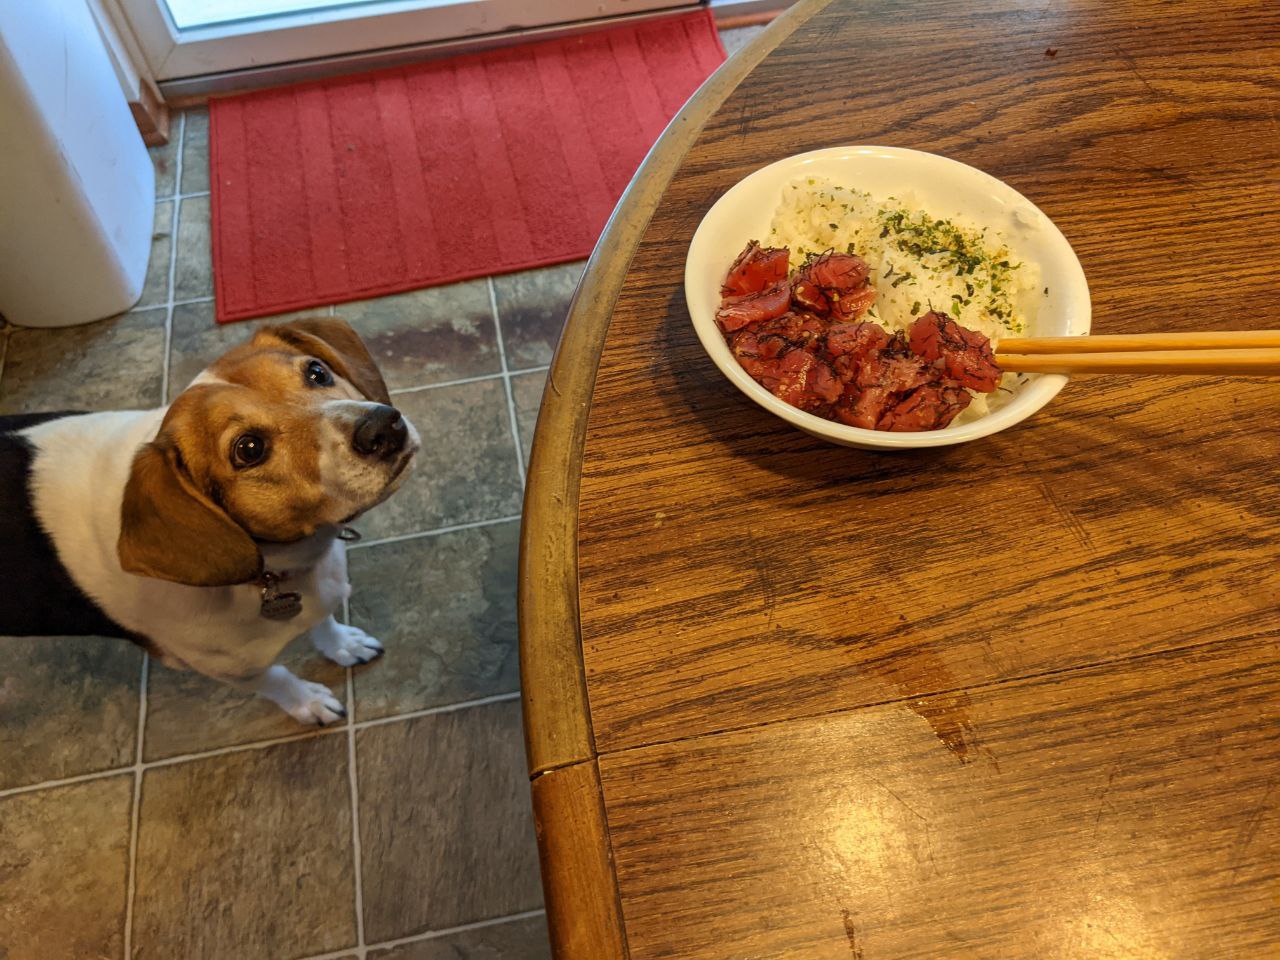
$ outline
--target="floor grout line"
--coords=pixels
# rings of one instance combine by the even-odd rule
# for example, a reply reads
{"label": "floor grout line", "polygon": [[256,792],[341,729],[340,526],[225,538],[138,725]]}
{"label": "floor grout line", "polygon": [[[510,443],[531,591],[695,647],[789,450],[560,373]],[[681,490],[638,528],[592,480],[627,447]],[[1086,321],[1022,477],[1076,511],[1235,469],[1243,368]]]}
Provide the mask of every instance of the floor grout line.
{"label": "floor grout line", "polygon": [[150,656],[144,652],[140,674],[139,701],[135,762],[133,768],[133,791],[131,808],[125,906],[123,960],[131,960],[133,953],[132,943],[134,908],[137,884],[137,853],[140,828],[140,814],[141,796],[144,773],[144,741],[147,711],[147,696]]}
{"label": "floor grout line", "polygon": [[395,388],[389,391],[392,396],[396,396],[421,392],[434,389],[445,388],[489,381],[502,378],[504,374],[500,371],[489,374],[484,374],[410,387]]}
{"label": "floor grout line", "polygon": [[350,708],[347,724],[337,724],[322,728],[304,728],[297,733],[240,744],[183,754],[143,763],[142,767],[147,770],[237,753],[343,733],[349,729],[353,731],[426,716],[460,711],[466,709],[514,699],[521,695],[516,691],[405,712],[390,716],[352,722]]}
{"label": "floor grout line", "polygon": [[[434,706],[383,717],[332,725],[324,728],[301,727],[297,733],[172,756],[150,761],[142,761],[140,746],[135,764],[81,775],[0,790],[0,798],[117,776],[132,772],[139,776],[144,772],[190,762],[344,733],[349,729],[353,731],[429,716],[462,711],[466,709],[510,701],[521,697],[519,690],[479,698]],[[140,725],[145,723],[145,712],[140,705]],[[349,690],[348,697],[353,699],[354,693]],[[352,709],[348,706],[349,718]]]}
{"label": "floor grout line", "polygon": [[[177,307],[189,305],[194,305],[214,302],[216,298],[212,295],[178,299],[173,300],[173,306]],[[268,315],[263,317],[253,318],[248,321],[233,321],[232,326],[243,323],[246,330],[252,329],[251,324],[256,321],[274,321],[277,315]],[[327,312],[330,317],[336,315],[336,305],[315,307],[316,310]],[[152,307],[139,308],[136,312],[153,309],[163,309],[166,304],[157,304]],[[533,372],[531,371],[517,371],[521,372]],[[407,388],[411,389],[423,389],[421,388]]]}
{"label": "floor grout line", "polygon": [[[348,665],[346,672],[347,743],[349,784],[351,803],[351,821],[355,918],[357,939],[356,955],[359,960],[364,960],[366,953],[365,945],[362,864],[362,851],[359,814],[358,772],[356,759],[355,726],[354,670]],[[350,625],[350,597],[343,599],[343,622]]]}
{"label": "floor grout line", "polygon": [[342,733],[346,728],[346,724],[336,724],[324,728],[299,724],[300,729],[297,733],[287,734],[277,737],[176,755],[143,763],[144,770],[158,769],[183,763],[208,759],[285,744],[293,743]]}
{"label": "floor grout line", "polygon": [[549,371],[550,364],[532,367],[510,370],[508,376],[512,378],[523,375],[535,373],[545,373]]}
{"label": "floor grout line", "polygon": [[494,325],[499,356],[510,421],[512,435],[522,489],[526,478],[526,470],[509,370],[506,358],[504,343],[496,298],[496,288],[492,275],[487,280],[492,317]]}
{"label": "floor grout line", "polygon": [[[173,319],[175,304],[176,268],[178,248],[181,201],[175,199],[171,215],[171,234],[165,326],[160,406],[166,406],[169,402],[170,371]],[[182,156],[185,138],[186,116],[184,112],[180,117],[177,141],[177,155],[175,165],[175,182],[179,184],[182,173]]]}
{"label": "floor grout line", "polygon": [[407,720],[417,719],[422,717],[457,712],[467,709],[512,701],[522,696],[518,690],[506,693],[497,694],[471,700],[401,713],[391,716],[360,721],[352,725],[354,729],[361,730]]}
{"label": "floor grout line", "polygon": [[[180,192],[156,198],[156,204],[167,202],[172,202],[187,199],[192,199],[206,197],[211,195],[211,191],[206,190],[204,191],[196,191],[185,193]],[[176,159],[176,164],[181,165],[181,156],[180,153]],[[182,119],[182,126],[185,127],[185,114]],[[184,129],[181,133],[185,133]]]}
{"label": "floor grout line", "polygon": [[124,766],[111,768],[104,770],[15,787],[0,790],[0,799],[47,789],[55,789],[65,786],[74,785],[126,774],[135,770],[135,766]]}
{"label": "floor grout line", "polygon": [[[387,949],[474,931],[545,916],[545,908],[538,909],[489,919],[444,929],[427,931],[406,937],[369,944],[366,950]],[[351,956],[351,948],[315,955],[304,958],[304,960],[339,960]]]}
{"label": "floor grout line", "polygon": [[388,392],[393,396],[414,393],[429,390],[463,385],[542,372],[549,370],[549,366],[528,367],[505,372],[500,371],[489,374],[484,374],[410,387],[404,387],[393,389]]}
{"label": "floor grout line", "polygon": [[[150,656],[144,652],[140,675],[138,719],[133,791],[131,810],[124,927],[124,960],[131,960],[133,953],[133,922],[137,883],[137,852],[140,832],[141,798],[144,775],[144,753],[149,677]],[[180,114],[175,157],[175,194],[171,214],[170,250],[167,281],[164,344],[162,360],[160,406],[168,405],[169,371],[170,364],[179,232],[179,217],[182,201],[177,196],[180,188],[186,125],[186,114]]]}
{"label": "floor grout line", "polygon": [[521,520],[521,515],[517,514],[495,518],[447,526],[413,533],[394,535],[382,538],[362,540],[347,545],[348,551],[436,536],[466,530],[478,528]]}
{"label": "floor grout line", "polygon": [[213,302],[214,296],[203,296],[194,298],[176,299],[172,302],[174,307]]}

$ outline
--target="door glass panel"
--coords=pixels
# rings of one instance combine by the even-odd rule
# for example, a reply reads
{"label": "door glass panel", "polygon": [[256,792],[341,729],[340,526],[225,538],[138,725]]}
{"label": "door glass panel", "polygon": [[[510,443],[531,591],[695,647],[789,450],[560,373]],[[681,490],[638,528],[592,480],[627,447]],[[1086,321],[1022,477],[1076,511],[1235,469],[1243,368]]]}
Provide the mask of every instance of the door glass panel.
{"label": "door glass panel", "polygon": [[[177,28],[183,30],[290,14],[330,11],[347,8],[357,8],[383,2],[385,0],[163,0]],[[421,0],[416,6],[423,8],[448,6],[466,0]]]}

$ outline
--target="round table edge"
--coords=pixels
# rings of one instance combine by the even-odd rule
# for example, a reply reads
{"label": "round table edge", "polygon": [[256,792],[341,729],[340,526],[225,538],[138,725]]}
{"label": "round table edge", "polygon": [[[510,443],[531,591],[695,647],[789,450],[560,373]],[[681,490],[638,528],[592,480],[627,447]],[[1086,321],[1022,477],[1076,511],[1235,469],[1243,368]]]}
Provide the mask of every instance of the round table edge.
{"label": "round table edge", "polygon": [[632,258],[668,186],[708,120],[757,65],[799,26],[833,0],[799,0],[708,78],[673,119],[647,155],[612,213],[577,286],[544,389],[527,471],[518,566],[518,621],[524,730],[549,935],[557,960],[624,960],[628,953],[589,709],[579,621],[577,524],[581,473],[593,389],[614,306],[625,281]]}

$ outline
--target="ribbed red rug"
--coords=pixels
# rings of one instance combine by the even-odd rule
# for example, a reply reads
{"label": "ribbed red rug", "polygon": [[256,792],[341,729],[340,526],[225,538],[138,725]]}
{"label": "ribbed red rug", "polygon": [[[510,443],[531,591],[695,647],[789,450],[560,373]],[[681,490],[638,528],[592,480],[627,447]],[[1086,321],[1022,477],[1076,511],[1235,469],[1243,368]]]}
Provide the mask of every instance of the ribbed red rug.
{"label": "ribbed red rug", "polygon": [[708,10],[570,37],[216,100],[210,103],[212,236],[217,321],[228,322],[587,257],[621,193],[667,122],[726,56]]}

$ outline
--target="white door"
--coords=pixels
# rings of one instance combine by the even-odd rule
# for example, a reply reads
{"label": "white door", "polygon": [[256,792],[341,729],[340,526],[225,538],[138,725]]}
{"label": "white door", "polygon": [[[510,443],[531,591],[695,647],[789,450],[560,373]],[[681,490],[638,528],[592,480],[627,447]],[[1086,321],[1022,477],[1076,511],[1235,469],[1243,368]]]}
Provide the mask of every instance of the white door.
{"label": "white door", "polygon": [[156,80],[166,81],[404,46],[689,6],[692,0],[105,0],[116,5],[128,21]]}

